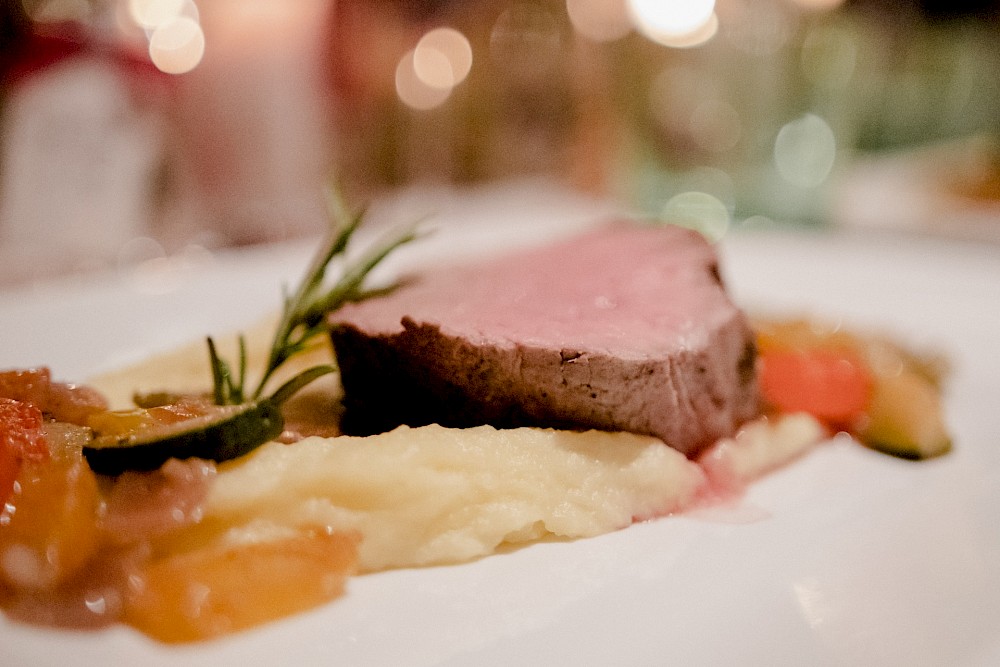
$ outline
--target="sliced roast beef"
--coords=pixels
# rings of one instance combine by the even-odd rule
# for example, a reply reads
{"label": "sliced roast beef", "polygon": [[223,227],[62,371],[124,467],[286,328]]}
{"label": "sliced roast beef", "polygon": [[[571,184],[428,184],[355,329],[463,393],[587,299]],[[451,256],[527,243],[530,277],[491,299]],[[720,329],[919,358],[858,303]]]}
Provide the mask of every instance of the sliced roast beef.
{"label": "sliced roast beef", "polygon": [[677,227],[619,223],[564,241],[470,265],[427,271],[387,296],[350,305],[331,315],[332,335],[345,393],[344,431],[361,434],[384,431],[401,424],[467,426],[486,423],[501,427],[528,425],[627,431],[653,435],[690,456],[758,413],[753,336],[744,315],[730,300],[722,287],[715,250],[697,233]]}

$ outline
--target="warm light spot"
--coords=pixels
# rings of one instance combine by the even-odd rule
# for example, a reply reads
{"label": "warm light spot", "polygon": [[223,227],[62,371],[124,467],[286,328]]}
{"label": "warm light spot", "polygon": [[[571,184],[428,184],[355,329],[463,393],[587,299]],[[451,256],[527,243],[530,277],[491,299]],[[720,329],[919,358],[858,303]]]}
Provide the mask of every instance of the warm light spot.
{"label": "warm light spot", "polygon": [[719,26],[718,17],[713,13],[706,22],[692,32],[681,34],[647,32],[643,33],[650,39],[662,45],[674,48],[690,48],[699,46],[707,42],[717,34]]}
{"label": "warm light spot", "polygon": [[429,85],[418,76],[414,66],[414,51],[410,50],[401,58],[396,68],[395,77],[396,91],[399,98],[405,105],[418,110],[428,110],[440,106],[450,97],[451,88],[438,88]]}
{"label": "warm light spot", "polygon": [[173,74],[182,74],[190,71],[199,64],[204,53],[205,43],[204,34],[198,22],[188,17],[180,17],[156,28],[150,37],[149,54],[154,65],[163,72]]}
{"label": "warm light spot", "polygon": [[632,29],[632,23],[625,0],[567,0],[566,7],[570,21],[576,31],[585,37],[598,42],[604,42],[616,40],[626,36]]}
{"label": "warm light spot", "polygon": [[180,17],[186,17],[192,19],[200,24],[200,13],[194,0],[183,0],[181,9],[178,15]]}
{"label": "warm light spot", "polygon": [[129,14],[136,24],[143,28],[151,30],[180,18],[184,4],[184,0],[128,0]]}
{"label": "warm light spot", "polygon": [[434,47],[418,46],[413,52],[413,69],[416,76],[420,81],[430,87],[449,91],[455,84],[455,76],[451,64],[446,55]]}
{"label": "warm light spot", "polygon": [[472,50],[469,41],[459,32],[450,28],[437,28],[424,35],[414,49],[413,67],[417,77],[424,83],[433,88],[449,89],[461,83],[467,77],[472,65]]}
{"label": "warm light spot", "polygon": [[669,2],[662,0],[629,0],[629,9],[636,28],[650,39],[664,45],[681,48],[696,46],[708,41],[718,30],[718,20],[714,12],[715,0],[676,0]]}
{"label": "warm light spot", "polygon": [[828,176],[833,166],[836,154],[836,141],[833,131],[825,120],[813,114],[806,114],[800,118],[788,123],[782,127],[777,136],[774,147],[774,156],[777,170],[785,180],[799,187],[808,188],[820,185]]}
{"label": "warm light spot", "polygon": [[698,191],[692,191],[679,194],[670,199],[664,206],[662,214],[663,221],[699,231],[711,241],[716,241],[722,238],[728,229],[730,221],[729,211],[725,205],[717,198],[707,193]]}
{"label": "warm light spot", "polygon": [[719,23],[717,15],[713,13],[706,22],[698,28],[687,34],[674,36],[662,36],[659,40],[663,45],[675,48],[690,48],[699,46],[709,41],[718,33]]}

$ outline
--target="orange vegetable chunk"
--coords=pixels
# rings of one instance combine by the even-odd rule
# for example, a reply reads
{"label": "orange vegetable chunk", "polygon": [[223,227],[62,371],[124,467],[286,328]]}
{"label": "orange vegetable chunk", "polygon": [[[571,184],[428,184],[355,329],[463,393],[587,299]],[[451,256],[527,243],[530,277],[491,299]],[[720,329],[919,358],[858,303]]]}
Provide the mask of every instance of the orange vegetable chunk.
{"label": "orange vegetable chunk", "polygon": [[248,628],[312,608],[340,595],[347,577],[355,571],[357,556],[357,538],[349,534],[317,532],[274,541],[232,546],[208,546],[190,552],[167,556],[148,565],[126,603],[124,621],[155,639],[171,643],[205,640]]}
{"label": "orange vegetable chunk", "polygon": [[759,380],[765,402],[782,412],[806,412],[833,426],[849,429],[865,413],[871,393],[872,379],[867,364],[850,350],[814,348],[809,350],[786,350],[774,349],[762,352]]}
{"label": "orange vegetable chunk", "polygon": [[100,541],[97,519],[99,500],[96,477],[78,453],[74,456],[67,455],[41,463],[32,462],[23,466],[15,487],[0,517],[0,581],[25,589],[44,590],[53,588],[76,574],[96,552]]}

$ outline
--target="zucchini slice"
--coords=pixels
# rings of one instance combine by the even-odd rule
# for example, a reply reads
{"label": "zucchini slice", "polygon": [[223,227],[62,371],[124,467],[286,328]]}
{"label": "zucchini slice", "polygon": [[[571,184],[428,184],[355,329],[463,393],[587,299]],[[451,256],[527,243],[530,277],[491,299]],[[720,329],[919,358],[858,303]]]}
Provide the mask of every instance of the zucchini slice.
{"label": "zucchini slice", "polygon": [[221,407],[209,414],[191,418],[177,423],[159,426],[121,437],[111,436],[99,436],[83,447],[83,453],[94,472],[107,475],[118,475],[128,470],[147,471],[157,469],[170,459],[203,458],[220,462],[241,456],[280,435],[284,426],[279,403],[268,398],[261,401]]}

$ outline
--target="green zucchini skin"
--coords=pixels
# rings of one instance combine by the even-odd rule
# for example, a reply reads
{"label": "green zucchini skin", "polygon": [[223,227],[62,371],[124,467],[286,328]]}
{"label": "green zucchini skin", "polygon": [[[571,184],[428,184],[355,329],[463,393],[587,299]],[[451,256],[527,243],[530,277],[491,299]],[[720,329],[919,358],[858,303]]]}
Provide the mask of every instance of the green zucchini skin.
{"label": "green zucchini skin", "polygon": [[285,424],[278,403],[265,399],[231,414],[224,415],[217,420],[186,427],[183,423],[165,433],[155,434],[139,434],[121,438],[97,438],[83,448],[83,453],[93,471],[105,475],[118,475],[127,471],[148,471],[157,469],[170,459],[204,458],[219,462],[239,457],[280,435]]}

